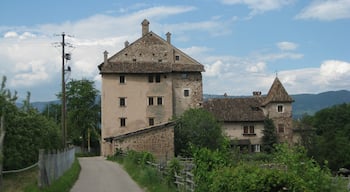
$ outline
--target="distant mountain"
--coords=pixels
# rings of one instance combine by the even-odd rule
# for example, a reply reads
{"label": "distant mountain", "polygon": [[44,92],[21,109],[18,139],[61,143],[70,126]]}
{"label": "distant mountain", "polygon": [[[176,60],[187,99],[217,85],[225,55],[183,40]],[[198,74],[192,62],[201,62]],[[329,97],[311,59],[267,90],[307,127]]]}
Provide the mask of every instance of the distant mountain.
{"label": "distant mountain", "polygon": [[293,116],[294,118],[298,118],[302,116],[302,115],[306,113],[310,115],[312,115],[316,112],[322,109],[335,105],[345,103],[350,103],[350,91],[345,90],[341,90],[339,91],[330,91],[317,94],[303,94],[291,95],[292,97],[295,101],[293,104]]}
{"label": "distant mountain", "polygon": [[[317,94],[301,94],[291,95],[295,101],[293,104],[293,118],[297,118],[301,117],[305,113],[312,115],[316,112],[322,109],[335,105],[345,103],[350,103],[350,91],[344,90],[338,91],[330,91]],[[38,111],[42,111],[45,109],[46,105],[51,103],[58,104],[60,103],[59,99],[54,101],[44,102],[35,102],[31,103],[34,108],[38,109]],[[204,100],[215,98],[222,98],[225,96],[221,95],[209,94],[204,94],[203,96]],[[227,96],[230,98],[245,97],[249,97],[247,96]],[[22,106],[22,104],[17,104],[18,108]],[[100,97],[96,100],[99,101]]]}
{"label": "distant mountain", "polygon": [[[301,117],[304,113],[311,115],[320,110],[334,105],[345,103],[350,103],[350,91],[345,90],[342,90],[338,91],[330,91],[317,94],[301,94],[291,95],[292,97],[295,101],[292,106],[293,108],[293,118],[297,118]],[[204,100],[212,98],[222,98],[225,96],[221,95],[204,94]],[[230,98],[243,97],[248,97],[246,96],[229,96]]]}

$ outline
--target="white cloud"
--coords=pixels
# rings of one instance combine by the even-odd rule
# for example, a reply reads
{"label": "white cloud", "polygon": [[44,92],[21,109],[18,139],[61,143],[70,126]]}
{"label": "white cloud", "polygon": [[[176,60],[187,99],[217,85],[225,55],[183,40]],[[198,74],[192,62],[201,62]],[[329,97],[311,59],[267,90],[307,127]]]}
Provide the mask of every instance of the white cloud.
{"label": "white cloud", "polygon": [[320,74],[324,80],[328,83],[345,83],[347,82],[349,86],[350,84],[349,78],[350,70],[350,63],[344,61],[334,60],[327,60],[322,63],[320,67]]}
{"label": "white cloud", "polygon": [[277,43],[277,47],[283,51],[291,51],[297,49],[298,45],[296,43],[284,41],[283,42],[279,42]]}
{"label": "white cloud", "polygon": [[4,34],[4,38],[11,38],[18,37],[18,34],[16,32],[12,31],[11,31],[9,32],[8,32]]}
{"label": "white cloud", "polygon": [[232,5],[240,4],[244,4],[248,6],[251,10],[250,15],[250,17],[269,11],[280,9],[284,6],[291,4],[295,2],[295,0],[222,0],[222,3]]}
{"label": "white cloud", "polygon": [[317,0],[317,1],[314,0],[311,4],[302,10],[296,17],[296,19],[313,19],[329,21],[333,20],[342,19],[349,19],[350,17],[350,1],[348,0],[323,0],[321,1]]}
{"label": "white cloud", "polygon": [[246,69],[247,72],[255,73],[262,72],[264,71],[266,67],[266,63],[264,62],[259,62],[254,65],[250,66],[249,65]]}
{"label": "white cloud", "polygon": [[221,74],[223,66],[223,64],[221,60],[219,60],[217,61],[211,65],[205,65],[205,71],[204,75],[209,76],[217,76]]}

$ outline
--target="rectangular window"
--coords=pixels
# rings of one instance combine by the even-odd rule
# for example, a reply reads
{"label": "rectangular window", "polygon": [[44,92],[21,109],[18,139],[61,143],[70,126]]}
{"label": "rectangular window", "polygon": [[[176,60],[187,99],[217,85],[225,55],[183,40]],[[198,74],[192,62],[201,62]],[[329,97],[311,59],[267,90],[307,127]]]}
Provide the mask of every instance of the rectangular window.
{"label": "rectangular window", "polygon": [[254,125],[250,125],[249,128],[249,134],[254,134],[255,130],[254,132]]}
{"label": "rectangular window", "polygon": [[149,118],[149,126],[153,126],[154,124],[154,118]]}
{"label": "rectangular window", "polygon": [[277,111],[280,113],[284,112],[283,111],[283,105],[278,105],[277,107]]}
{"label": "rectangular window", "polygon": [[175,58],[176,61],[179,61],[180,57],[179,55],[176,55]]}
{"label": "rectangular window", "polygon": [[120,118],[120,127],[125,127],[126,125],[126,118]]}
{"label": "rectangular window", "polygon": [[162,97],[157,97],[157,105],[162,105],[163,103]]}
{"label": "rectangular window", "polygon": [[251,136],[257,135],[255,133],[255,129],[254,125],[244,125],[243,128],[243,135],[248,135],[246,136],[253,135]]}
{"label": "rectangular window", "polygon": [[155,78],[155,82],[158,83],[160,83],[160,77],[161,79],[160,74],[157,74]]}
{"label": "rectangular window", "polygon": [[260,152],[260,145],[258,144],[254,145],[251,145],[252,152]]}
{"label": "rectangular window", "polygon": [[120,100],[119,101],[120,107],[125,107],[126,105],[126,98],[122,97],[118,99]]}
{"label": "rectangular window", "polygon": [[122,75],[120,77],[120,84],[124,84],[125,82],[125,77],[126,76]]}
{"label": "rectangular window", "polygon": [[284,133],[284,124],[278,124],[278,132],[280,133]]}
{"label": "rectangular window", "polygon": [[149,75],[148,77],[148,81],[149,83],[153,83],[154,81],[153,75]]}
{"label": "rectangular window", "polygon": [[189,91],[190,90],[186,89],[184,91],[184,96],[187,97],[189,96]]}
{"label": "rectangular window", "polygon": [[148,97],[148,104],[149,106],[154,105],[153,97]]}
{"label": "rectangular window", "polygon": [[244,127],[244,134],[248,134],[249,132],[248,126],[244,126],[243,129]]}

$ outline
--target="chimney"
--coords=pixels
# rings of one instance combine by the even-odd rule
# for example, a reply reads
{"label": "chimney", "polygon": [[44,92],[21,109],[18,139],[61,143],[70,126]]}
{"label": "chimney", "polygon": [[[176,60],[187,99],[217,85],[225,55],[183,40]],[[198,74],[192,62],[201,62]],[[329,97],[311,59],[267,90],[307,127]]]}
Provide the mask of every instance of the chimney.
{"label": "chimney", "polygon": [[104,64],[107,65],[108,63],[108,52],[106,51],[104,51]]}
{"label": "chimney", "polygon": [[171,43],[171,33],[169,32],[166,33],[167,41],[170,45]]}
{"label": "chimney", "polygon": [[150,24],[148,20],[146,19],[145,18],[141,24],[142,24],[142,36],[146,35],[149,31],[149,24]]}
{"label": "chimney", "polygon": [[124,46],[125,44],[125,48],[129,46],[129,42],[127,41],[125,41]]}
{"label": "chimney", "polygon": [[253,94],[254,97],[260,97],[261,95],[261,91],[254,91]]}

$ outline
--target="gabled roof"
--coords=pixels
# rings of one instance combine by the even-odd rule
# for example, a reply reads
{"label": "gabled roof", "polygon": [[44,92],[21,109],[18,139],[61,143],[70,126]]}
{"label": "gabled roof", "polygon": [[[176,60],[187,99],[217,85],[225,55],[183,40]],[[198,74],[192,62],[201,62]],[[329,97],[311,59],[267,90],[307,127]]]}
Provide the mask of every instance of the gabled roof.
{"label": "gabled roof", "polygon": [[276,77],[262,105],[264,106],[268,104],[269,103],[274,103],[279,102],[283,103],[290,102],[294,102],[294,100],[289,95],[282,84],[278,78],[279,77]]}
{"label": "gabled roof", "polygon": [[262,110],[260,108],[263,97],[247,97],[243,98],[223,98],[211,99],[203,103],[203,107],[214,115],[219,121],[230,122],[253,122],[264,121],[265,117]]}
{"label": "gabled roof", "polygon": [[172,45],[167,41],[163,39],[156,34],[151,31],[145,34],[140,38],[109,58],[108,58],[106,63],[104,62],[98,66],[100,73],[158,73],[181,72],[204,72],[204,66],[183,52]]}

